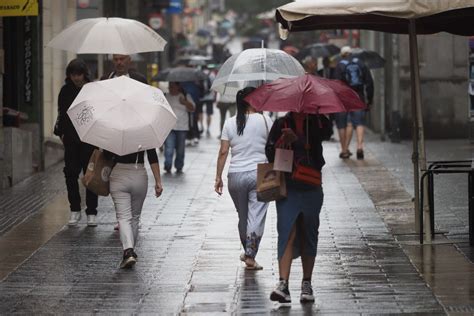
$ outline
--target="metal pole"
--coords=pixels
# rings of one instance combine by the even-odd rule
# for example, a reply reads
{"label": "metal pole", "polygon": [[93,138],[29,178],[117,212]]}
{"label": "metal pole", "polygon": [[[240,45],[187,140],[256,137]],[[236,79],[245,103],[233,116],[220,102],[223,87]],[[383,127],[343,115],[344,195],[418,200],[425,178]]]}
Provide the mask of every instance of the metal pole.
{"label": "metal pole", "polygon": [[[425,199],[421,211],[419,206],[420,197],[419,184],[419,176],[420,170],[426,170],[426,159],[423,126],[421,103],[421,94],[418,50],[416,32],[416,24],[414,19],[410,19],[409,24],[410,60],[410,69],[412,100],[413,130],[413,154],[412,159],[414,168],[415,208],[415,227],[424,226],[426,241],[431,243],[431,230],[428,199]],[[420,211],[424,212],[424,223],[416,223]],[[424,195],[428,197],[428,186],[426,182],[423,189],[425,190]],[[423,181],[427,181],[426,177]]]}
{"label": "metal pole", "polygon": [[[385,99],[385,70],[386,69],[382,68],[380,76],[379,84],[380,100],[380,135],[381,141],[385,141],[385,108],[386,104]],[[380,32],[379,35],[379,49],[382,56],[385,56],[385,38],[384,33]]]}
{"label": "metal pole", "polygon": [[469,242],[472,247],[474,244],[474,171],[470,171],[468,175],[468,198],[469,220]]}

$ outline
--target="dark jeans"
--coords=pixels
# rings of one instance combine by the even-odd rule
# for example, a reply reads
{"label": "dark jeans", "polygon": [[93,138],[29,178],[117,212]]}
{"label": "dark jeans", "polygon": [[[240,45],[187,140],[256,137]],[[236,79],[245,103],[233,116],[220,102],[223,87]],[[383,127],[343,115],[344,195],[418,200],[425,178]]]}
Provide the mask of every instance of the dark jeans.
{"label": "dark jeans", "polygon": [[[81,211],[81,200],[78,179],[81,172],[85,173],[91,155],[94,147],[85,143],[70,143],[64,142],[65,153],[64,158],[65,164],[64,171],[70,206],[70,210],[73,212]],[[94,193],[86,189],[86,215],[97,215],[98,196]]]}
{"label": "dark jeans", "polygon": [[165,147],[164,151],[165,159],[164,166],[165,170],[171,170],[173,161],[173,157],[176,150],[176,156],[174,161],[175,169],[180,170],[184,167],[185,147],[186,136],[189,131],[182,131],[172,130],[169,134],[165,141]]}

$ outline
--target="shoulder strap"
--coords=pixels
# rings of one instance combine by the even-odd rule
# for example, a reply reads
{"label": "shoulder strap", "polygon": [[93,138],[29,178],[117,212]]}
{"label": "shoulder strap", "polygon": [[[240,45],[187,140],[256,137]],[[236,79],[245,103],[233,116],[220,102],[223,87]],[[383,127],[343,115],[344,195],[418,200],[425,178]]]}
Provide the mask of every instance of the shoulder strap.
{"label": "shoulder strap", "polygon": [[261,113],[263,119],[264,119],[266,129],[267,139],[268,137],[269,131],[267,122],[265,116],[264,117],[263,113]]}

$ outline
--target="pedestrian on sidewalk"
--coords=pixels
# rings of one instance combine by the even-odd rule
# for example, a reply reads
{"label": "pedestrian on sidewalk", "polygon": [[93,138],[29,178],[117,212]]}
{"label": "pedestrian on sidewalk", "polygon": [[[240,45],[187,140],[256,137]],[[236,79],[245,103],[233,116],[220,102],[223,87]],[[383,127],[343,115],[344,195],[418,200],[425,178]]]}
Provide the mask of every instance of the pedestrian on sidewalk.
{"label": "pedestrian on sidewalk", "polygon": [[218,137],[219,140],[221,137],[222,130],[226,119],[227,112],[229,112],[229,117],[230,117],[234,116],[236,112],[236,108],[235,99],[225,95],[217,94],[217,98],[216,107],[219,109],[220,113],[220,133]]}
{"label": "pedestrian on sidewalk", "polygon": [[186,139],[190,127],[190,118],[189,114],[195,111],[195,104],[193,101],[192,97],[183,90],[178,82],[169,82],[169,93],[164,94],[167,100],[177,117],[176,125],[167,137],[165,141],[165,146],[164,153],[165,157],[164,168],[167,174],[171,173],[173,162],[173,157],[175,154],[174,164],[177,174],[182,174],[182,170],[184,166]]}
{"label": "pedestrian on sidewalk", "polygon": [[[101,80],[104,80],[119,77],[123,75],[135,80],[139,81],[145,84],[149,84],[148,83],[144,75],[132,69],[132,60],[130,55],[114,54],[113,53],[112,58],[113,70],[106,74],[101,77]],[[118,222],[114,227],[114,230],[119,230],[120,226]]]}
{"label": "pedestrian on sidewalk", "polygon": [[[341,47],[341,60],[336,67],[335,74],[335,78],[346,82],[359,96],[361,100],[369,106],[372,104],[374,92],[373,79],[369,69],[361,60],[352,56],[352,49],[348,46]],[[366,110],[358,110],[360,111],[337,113],[335,115],[336,125],[338,130],[340,142],[341,150],[339,157],[343,159],[349,158],[352,153],[349,151],[349,147],[354,129],[356,130],[357,144],[357,150],[356,155],[359,160],[364,159],[364,152],[363,147]]]}
{"label": "pedestrian on sidewalk", "polygon": [[243,99],[256,88],[247,87],[237,93],[237,115],[226,120],[222,132],[220,149],[218,154],[216,175],[214,189],[220,196],[223,192],[223,184],[222,175],[229,151],[231,151],[231,159],[228,174],[228,189],[237,211],[239,218],[238,228],[241,242],[244,250],[239,259],[246,263],[246,269],[253,270],[263,269],[255,260],[264,231],[266,215],[268,204],[257,200],[256,186],[257,180],[257,164],[266,162],[265,151],[265,146],[268,133],[272,125],[272,120],[266,115],[258,112]]}
{"label": "pedestrian on sidewalk", "polygon": [[[144,201],[146,197],[148,186],[148,177],[147,172],[144,166],[144,151],[141,151],[127,155],[119,156],[109,152],[106,152],[107,157],[115,161],[115,165],[109,177],[110,185],[110,192],[115,208],[117,220],[120,227],[119,231],[123,250],[123,256],[120,264],[120,268],[131,268],[137,261],[137,255],[135,251],[135,247],[137,243],[140,218]],[[155,149],[151,149],[146,151],[148,161],[150,165],[155,181],[154,191],[156,198],[160,196],[163,190],[161,181],[158,157]]]}
{"label": "pedestrian on sidewalk", "polygon": [[[319,216],[323,201],[323,192],[321,184],[313,185],[293,180],[291,174],[287,172],[286,177],[287,197],[276,202],[277,216],[278,246],[279,282],[276,288],[270,295],[270,300],[282,303],[291,303],[291,298],[288,283],[293,259],[301,256],[303,275],[301,286],[300,302],[314,302],[313,290],[311,283],[313,269],[317,252],[319,223],[320,224]],[[324,116],[312,115],[290,112],[285,116],[278,119],[274,124],[269,135],[266,147],[266,154],[269,161],[274,162],[276,147],[289,146],[294,150],[294,162],[305,161],[306,165],[320,174],[321,170],[325,163],[321,141],[330,139],[331,131],[330,121]]]}
{"label": "pedestrian on sidewalk", "polygon": [[[66,77],[64,86],[61,89],[58,98],[58,115],[54,130],[54,134],[59,136],[64,146],[64,160],[65,166],[63,170],[65,177],[69,203],[71,212],[70,219],[68,223],[69,226],[76,226],[81,218],[81,199],[78,181],[79,175],[81,171],[85,174],[90,157],[95,147],[81,141],[67,113],[67,111],[76,97],[79,93],[83,85],[91,81],[89,77],[89,70],[85,62],[80,59],[73,59],[69,63],[66,69]],[[86,205],[87,225],[93,227],[97,226],[96,220],[98,201],[98,196],[90,190],[86,189]]]}

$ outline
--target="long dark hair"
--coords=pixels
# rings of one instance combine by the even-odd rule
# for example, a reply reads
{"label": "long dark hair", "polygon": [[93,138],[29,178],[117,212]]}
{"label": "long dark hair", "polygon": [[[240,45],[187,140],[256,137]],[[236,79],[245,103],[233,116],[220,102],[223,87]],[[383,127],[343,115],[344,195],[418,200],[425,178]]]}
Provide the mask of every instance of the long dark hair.
{"label": "long dark hair", "polygon": [[246,113],[249,106],[251,106],[243,99],[257,88],[251,87],[247,87],[243,89],[238,91],[236,98],[237,110],[236,123],[237,121],[237,131],[238,135],[242,135],[246,125],[247,117]]}
{"label": "long dark hair", "polygon": [[86,82],[90,82],[90,76],[89,69],[87,65],[82,59],[77,58],[72,60],[71,60],[67,66],[66,71],[66,78],[69,78],[71,74],[76,74],[78,75],[83,74]]}

